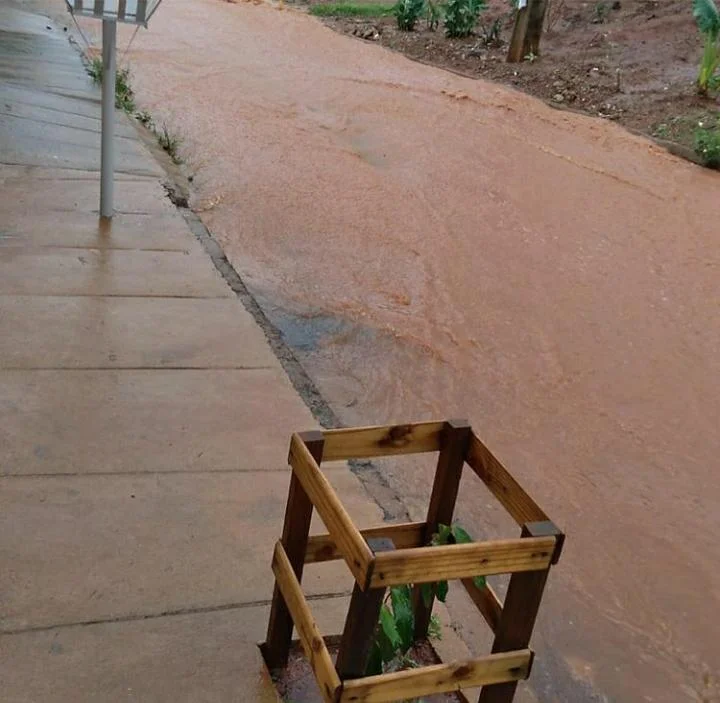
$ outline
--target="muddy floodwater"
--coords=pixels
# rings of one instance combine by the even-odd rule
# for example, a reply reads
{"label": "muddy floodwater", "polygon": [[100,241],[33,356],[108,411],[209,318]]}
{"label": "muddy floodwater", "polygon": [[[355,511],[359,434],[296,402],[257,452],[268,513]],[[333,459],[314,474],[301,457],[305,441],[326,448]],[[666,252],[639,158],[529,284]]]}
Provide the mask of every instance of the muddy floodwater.
{"label": "muddy floodwater", "polygon": [[[293,8],[215,0],[176,0],[163,4],[129,53],[139,104],[183,139],[181,151],[195,177],[193,204],[272,320],[279,325],[336,414],[349,425],[468,416],[479,434],[569,536],[561,563],[553,572],[534,644],[539,652],[527,701],[720,701],[720,419],[720,176],[680,160],[609,122],[557,111],[514,91],[417,64],[375,45],[339,35]],[[469,480],[463,484],[459,517],[477,537],[517,534],[490,496]],[[421,517],[430,482],[431,462],[383,465],[383,476],[413,517]],[[486,645],[460,597],[450,605],[459,632],[478,650]],[[118,44],[121,52],[130,35],[123,30]]]}

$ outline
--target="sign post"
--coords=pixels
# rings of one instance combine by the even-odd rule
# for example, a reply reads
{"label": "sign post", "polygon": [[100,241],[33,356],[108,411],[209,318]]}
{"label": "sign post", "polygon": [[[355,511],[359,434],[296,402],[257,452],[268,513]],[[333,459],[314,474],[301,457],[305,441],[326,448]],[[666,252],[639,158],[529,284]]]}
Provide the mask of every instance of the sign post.
{"label": "sign post", "polygon": [[93,18],[102,20],[102,95],[100,212],[101,218],[112,218],[114,210],[113,203],[115,159],[114,136],[114,121],[116,78],[116,54],[117,22],[146,26],[162,0],[91,0],[86,6],[84,0],[66,0],[68,9],[73,15]]}
{"label": "sign post", "polygon": [[116,74],[116,38],[117,28],[116,21],[111,19],[102,19],[102,56],[103,64],[102,87],[101,151],[101,179],[100,202],[100,217],[111,218],[113,214],[113,196],[115,159],[114,148],[114,121]]}

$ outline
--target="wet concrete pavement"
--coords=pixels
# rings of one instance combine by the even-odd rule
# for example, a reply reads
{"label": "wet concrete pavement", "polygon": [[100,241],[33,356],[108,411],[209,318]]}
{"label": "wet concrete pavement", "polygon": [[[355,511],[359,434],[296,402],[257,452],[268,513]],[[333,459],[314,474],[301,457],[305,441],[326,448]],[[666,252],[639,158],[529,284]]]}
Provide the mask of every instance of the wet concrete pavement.
{"label": "wet concrete pavement", "polygon": [[[300,12],[262,4],[179,0],[157,12],[149,31],[138,35],[130,54],[139,103],[184,140],[182,152],[197,177],[194,204],[270,316],[289,333],[311,374],[337,414],[348,424],[468,415],[482,436],[570,536],[561,567],[554,574],[538,637],[535,685],[544,700],[717,701],[720,649],[716,635],[720,598],[720,486],[717,477],[720,360],[718,175],[677,159],[611,123],[556,111],[511,90],[422,66],[370,44],[338,35]],[[460,515],[476,534],[510,534],[498,507],[471,484],[463,487]],[[387,466],[383,475],[414,516],[422,514],[431,466]],[[458,627],[472,643],[483,641],[460,602],[453,604]]]}
{"label": "wet concrete pavement", "polygon": [[[0,699],[5,703],[41,703],[147,701],[233,701],[270,703],[277,699],[264,671],[256,644],[264,638],[272,590],[271,553],[280,532],[289,480],[286,458],[290,432],[317,426],[272,352],[265,335],[222,278],[161,185],[165,173],[128,120],[118,113],[118,131],[123,157],[116,187],[118,213],[110,226],[98,224],[100,119],[99,90],[92,85],[61,27],[21,5],[0,2],[0,663]],[[344,567],[310,569],[304,582],[323,628],[339,632],[350,587]],[[346,466],[326,472],[360,524],[379,522],[381,512]]]}

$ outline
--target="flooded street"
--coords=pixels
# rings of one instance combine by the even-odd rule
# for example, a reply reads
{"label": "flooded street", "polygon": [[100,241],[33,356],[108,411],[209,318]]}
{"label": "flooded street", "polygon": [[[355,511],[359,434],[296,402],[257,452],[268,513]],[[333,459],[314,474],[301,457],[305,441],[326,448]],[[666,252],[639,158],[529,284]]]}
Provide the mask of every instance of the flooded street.
{"label": "flooded street", "polygon": [[[263,4],[176,0],[162,5],[147,31],[140,32],[129,54],[139,105],[184,140],[181,151],[195,175],[194,205],[270,318],[279,325],[335,412],[348,425],[466,416],[496,454],[569,536],[562,561],[552,575],[536,643],[539,653],[532,681],[541,701],[719,701],[720,628],[720,432],[720,274],[719,175],[676,159],[611,123],[553,110],[519,93],[417,64],[369,43],[341,36],[299,12]],[[475,535],[516,535],[488,495],[468,484],[461,498],[461,517]],[[432,466],[389,466],[386,479],[414,516],[421,516]],[[474,632],[460,602],[451,606],[459,630],[473,644]],[[118,43],[121,52],[131,35],[123,30]]]}

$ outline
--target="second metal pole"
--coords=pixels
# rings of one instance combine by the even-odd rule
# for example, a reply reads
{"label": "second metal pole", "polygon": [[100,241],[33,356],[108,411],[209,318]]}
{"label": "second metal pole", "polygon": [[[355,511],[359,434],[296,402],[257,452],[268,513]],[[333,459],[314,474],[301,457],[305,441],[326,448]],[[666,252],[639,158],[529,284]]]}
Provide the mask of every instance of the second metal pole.
{"label": "second metal pole", "polygon": [[102,95],[101,156],[101,176],[100,213],[101,217],[111,218],[113,214],[114,156],[114,121],[116,74],[116,21],[104,19],[102,23],[102,56],[103,62]]}

